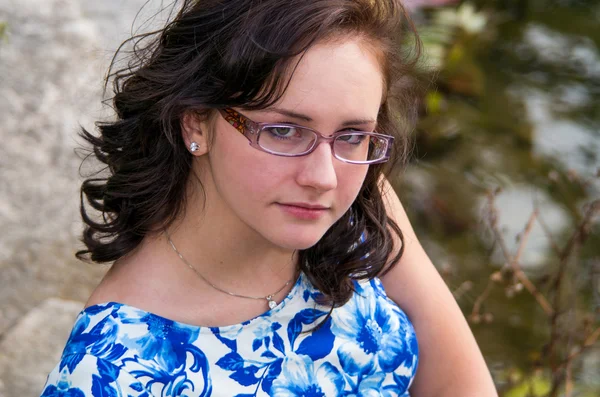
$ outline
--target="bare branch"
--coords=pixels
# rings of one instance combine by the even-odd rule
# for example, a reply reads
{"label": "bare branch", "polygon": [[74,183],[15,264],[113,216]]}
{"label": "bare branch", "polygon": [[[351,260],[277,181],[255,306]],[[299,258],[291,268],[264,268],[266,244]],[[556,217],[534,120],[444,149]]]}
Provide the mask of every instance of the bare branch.
{"label": "bare branch", "polygon": [[516,277],[537,301],[547,315],[552,317],[554,310],[545,297],[544,297],[521,269],[518,261],[523,251],[534,222],[537,216],[537,211],[533,211],[528,221],[521,239],[517,254],[513,257],[510,253],[503,237],[498,227],[497,220],[497,210],[495,204],[495,197],[493,193],[488,194],[488,203],[490,210],[490,226],[501,248],[507,262],[513,269]]}
{"label": "bare branch", "polygon": [[511,263],[514,269],[520,268],[519,263],[521,257],[532,229],[534,223],[538,216],[537,210],[534,210],[530,216],[520,240],[520,243],[516,254]]}
{"label": "bare branch", "polygon": [[600,336],[600,327],[597,327],[593,332],[589,334],[582,344],[576,349],[570,353],[564,361],[560,365],[556,367],[555,371],[561,370],[564,367],[570,362],[571,362],[580,355],[595,344],[598,340]]}
{"label": "bare branch", "polygon": [[582,220],[571,236],[565,247],[561,252],[559,266],[552,289],[554,292],[553,307],[555,311],[551,317],[550,324],[551,331],[548,352],[549,357],[552,359],[554,348],[559,337],[557,324],[561,311],[560,309],[562,293],[562,283],[569,259],[576,248],[587,235],[587,231],[597,211],[600,211],[600,200],[595,200],[588,206],[586,211]]}
{"label": "bare branch", "polygon": [[463,294],[471,290],[473,286],[473,282],[469,280],[466,280],[457,288],[453,291],[454,298],[457,300],[461,298]]}
{"label": "bare branch", "polygon": [[480,314],[480,312],[481,306],[484,301],[489,295],[493,287],[494,281],[490,278],[484,290],[476,299],[471,313],[471,317],[472,319],[476,318],[476,316]]}

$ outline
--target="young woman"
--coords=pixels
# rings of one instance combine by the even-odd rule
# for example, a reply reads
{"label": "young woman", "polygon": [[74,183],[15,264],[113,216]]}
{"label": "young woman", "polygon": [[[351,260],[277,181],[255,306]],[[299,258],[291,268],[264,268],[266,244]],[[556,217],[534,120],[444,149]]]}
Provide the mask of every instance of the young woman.
{"label": "young woman", "polygon": [[137,62],[116,73],[114,105],[117,119],[100,125],[100,137],[84,132],[98,159],[108,166],[109,176],[85,180],[81,190],[91,207],[102,212],[101,219],[89,215],[82,201],[86,250],[78,254],[97,262],[115,262],[78,318],[59,364],[49,376],[42,396],[408,396],[495,396],[486,366],[460,311],[415,237],[399,202],[383,176],[394,161],[403,160],[407,151],[407,135],[416,102],[408,81],[411,64],[402,55],[404,9],[397,0],[197,0],[184,1],[177,16],[161,32],[156,40],[137,52]]}

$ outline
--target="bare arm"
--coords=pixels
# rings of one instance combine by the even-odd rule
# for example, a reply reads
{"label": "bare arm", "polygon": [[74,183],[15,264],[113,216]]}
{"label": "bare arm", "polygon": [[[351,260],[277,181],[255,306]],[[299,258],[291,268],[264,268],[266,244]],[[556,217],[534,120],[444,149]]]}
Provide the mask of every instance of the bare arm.
{"label": "bare arm", "polygon": [[419,344],[419,365],[415,380],[411,387],[411,394],[416,397],[480,397],[497,396],[489,371],[468,324],[450,291],[420,244],[412,228],[409,220],[398,198],[389,182],[385,180],[383,186],[383,194],[389,216],[397,222],[404,235],[405,243],[404,253],[399,262],[382,280],[388,296],[405,311],[413,323]]}

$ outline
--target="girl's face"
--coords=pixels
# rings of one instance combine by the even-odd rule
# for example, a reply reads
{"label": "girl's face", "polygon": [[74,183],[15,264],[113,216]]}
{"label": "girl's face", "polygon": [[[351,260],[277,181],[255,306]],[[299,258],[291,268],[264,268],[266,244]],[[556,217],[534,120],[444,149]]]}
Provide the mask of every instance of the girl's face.
{"label": "girl's face", "polygon": [[[213,135],[207,154],[200,157],[195,166],[206,194],[206,211],[216,211],[215,216],[230,227],[240,227],[243,232],[259,236],[278,247],[286,249],[305,249],[315,245],[325,233],[349,208],[355,199],[364,181],[369,166],[345,163],[333,157],[330,144],[323,142],[311,154],[301,157],[280,157],[260,151],[250,146],[248,140],[220,116],[216,116],[212,124]],[[350,129],[368,131],[374,131],[382,96],[383,82],[379,61],[369,46],[362,41],[352,39],[314,45],[302,58],[283,97],[271,108],[253,111],[236,109],[252,120],[258,122],[287,122],[312,128],[327,136],[339,131]]]}

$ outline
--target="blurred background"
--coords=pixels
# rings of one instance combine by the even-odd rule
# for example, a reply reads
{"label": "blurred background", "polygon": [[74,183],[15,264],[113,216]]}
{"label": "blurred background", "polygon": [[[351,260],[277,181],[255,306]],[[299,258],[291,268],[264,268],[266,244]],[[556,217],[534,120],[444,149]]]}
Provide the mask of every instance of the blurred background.
{"label": "blurred background", "polygon": [[[405,0],[426,48],[419,70],[429,89],[423,103],[413,159],[408,168],[395,171],[391,179],[422,242],[467,316],[502,396],[600,396],[600,196],[600,2],[593,0]],[[158,20],[148,21],[162,5],[162,0],[151,0],[134,19],[146,0],[0,0],[0,397],[38,396],[47,374],[55,365],[74,319],[106,267],[79,263],[74,257],[81,228],[78,211],[81,158],[75,150],[81,143],[75,135],[80,125],[93,130],[94,121],[111,115],[101,104],[103,77],[116,47],[135,30],[146,30]]]}

